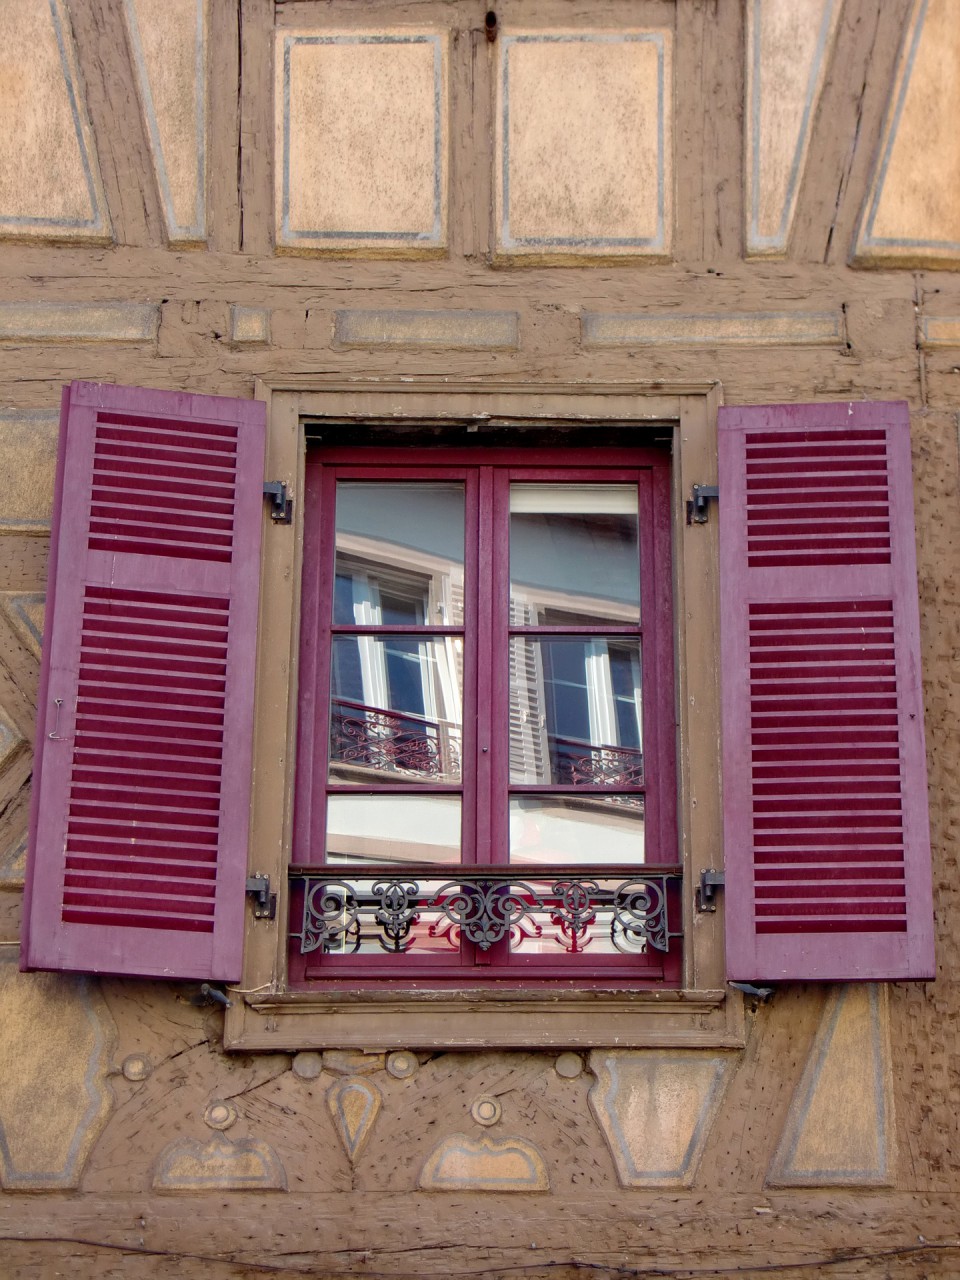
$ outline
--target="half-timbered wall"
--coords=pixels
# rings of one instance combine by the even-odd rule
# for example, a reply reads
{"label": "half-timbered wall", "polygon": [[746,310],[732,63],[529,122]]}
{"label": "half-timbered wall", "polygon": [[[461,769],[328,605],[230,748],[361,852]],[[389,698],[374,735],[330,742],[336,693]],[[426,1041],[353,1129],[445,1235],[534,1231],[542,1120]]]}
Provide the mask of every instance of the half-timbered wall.
{"label": "half-timbered wall", "polygon": [[[250,1275],[500,1276],[635,1275],[947,1276],[960,1270],[958,807],[958,414],[960,395],[960,25],[954,0],[500,0],[420,0],[0,0],[0,1155],[0,1272],[23,1277]],[[455,387],[715,385],[727,405],[897,398],[910,405],[939,973],[933,984],[783,985],[766,1004],[745,996],[741,1046],[570,1050],[224,1053],[222,1010],[198,1002],[199,986],[18,973],[17,952],[60,388],[72,378],[249,398],[257,382],[311,389],[408,381]]]}

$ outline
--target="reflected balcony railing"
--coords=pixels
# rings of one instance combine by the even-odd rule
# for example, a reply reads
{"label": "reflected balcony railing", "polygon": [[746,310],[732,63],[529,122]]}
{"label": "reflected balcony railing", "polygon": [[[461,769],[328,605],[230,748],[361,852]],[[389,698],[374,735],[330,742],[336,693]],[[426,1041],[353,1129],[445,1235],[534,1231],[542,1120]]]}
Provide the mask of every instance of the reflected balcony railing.
{"label": "reflected balcony railing", "polygon": [[334,697],[331,709],[331,762],[336,765],[350,765],[379,772],[403,773],[438,779],[458,776],[459,770],[459,734],[450,723]]}
{"label": "reflected balcony railing", "polygon": [[682,934],[680,893],[683,875],[680,868],[609,867],[586,876],[582,868],[556,867],[546,874],[512,867],[459,867],[452,876],[448,867],[422,865],[405,867],[364,867],[362,873],[324,873],[316,868],[292,867],[290,872],[293,906],[290,935],[302,954],[354,955],[367,954],[419,955],[458,952],[465,941],[483,952],[507,942],[512,953],[545,955],[578,953],[640,955],[651,949],[665,953]]}
{"label": "reflected balcony railing", "polygon": [[612,788],[642,786],[644,781],[643,750],[614,745],[593,743],[579,739],[551,735],[549,741],[553,775],[556,783],[578,785],[604,785]]}

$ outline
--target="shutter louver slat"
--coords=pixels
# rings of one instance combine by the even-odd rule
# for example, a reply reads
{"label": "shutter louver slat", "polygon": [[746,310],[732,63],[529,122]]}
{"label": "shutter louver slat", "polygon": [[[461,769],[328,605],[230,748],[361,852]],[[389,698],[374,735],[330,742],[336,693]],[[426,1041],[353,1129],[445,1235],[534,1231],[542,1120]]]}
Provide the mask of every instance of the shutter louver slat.
{"label": "shutter louver slat", "polygon": [[720,451],[724,792],[728,976],[740,980],[932,977],[932,914],[920,689],[908,416],[903,405],[822,405],[720,410]]}
{"label": "shutter louver slat", "polygon": [[264,406],[250,402],[79,383],[65,395],[58,477],[61,506],[55,517],[57,575],[52,583],[41,683],[41,717],[24,967],[235,980],[240,970],[248,811],[264,427]]}

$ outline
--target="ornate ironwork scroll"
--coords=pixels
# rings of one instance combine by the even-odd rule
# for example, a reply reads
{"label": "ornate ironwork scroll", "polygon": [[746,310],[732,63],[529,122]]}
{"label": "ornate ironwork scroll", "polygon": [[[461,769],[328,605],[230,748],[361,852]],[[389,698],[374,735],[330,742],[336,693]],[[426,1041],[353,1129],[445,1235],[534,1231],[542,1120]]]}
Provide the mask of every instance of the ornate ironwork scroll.
{"label": "ornate ironwork scroll", "polygon": [[486,951],[506,941],[515,949],[531,943],[538,953],[579,953],[598,941],[626,956],[650,949],[666,952],[681,930],[671,926],[669,887],[679,888],[682,878],[679,872],[640,873],[628,879],[570,874],[520,878],[509,868],[486,870],[462,868],[455,878],[438,884],[434,869],[417,868],[416,874],[325,877],[313,872],[293,871],[290,879],[303,885],[302,918],[292,934],[304,954],[319,950],[328,954],[389,953],[400,956],[413,951],[458,951],[464,941]]}

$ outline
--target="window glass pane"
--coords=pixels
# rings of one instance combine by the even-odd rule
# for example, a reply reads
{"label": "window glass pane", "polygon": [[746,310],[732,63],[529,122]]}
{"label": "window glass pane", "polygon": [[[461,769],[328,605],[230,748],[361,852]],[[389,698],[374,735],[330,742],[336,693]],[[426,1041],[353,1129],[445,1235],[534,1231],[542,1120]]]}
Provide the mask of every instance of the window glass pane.
{"label": "window glass pane", "polygon": [[370,785],[378,781],[458,782],[461,775],[462,729],[462,642],[460,636],[432,637],[341,635],[332,638],[330,741],[330,782]]}
{"label": "window glass pane", "polygon": [[463,619],[464,496],[462,483],[338,482],[336,504],[336,579],[333,616],[335,625],[462,625]]}
{"label": "window glass pane", "polygon": [[461,806],[459,796],[383,795],[379,796],[334,794],[328,797],[326,861],[337,864],[352,862],[397,863],[425,862],[446,864],[459,862]]}
{"label": "window glass pane", "polygon": [[513,784],[600,785],[614,787],[643,786],[642,721],[640,641],[629,638],[522,636],[510,640],[510,779]]}
{"label": "window glass pane", "polygon": [[635,485],[548,485],[512,484],[510,488],[510,537],[511,611],[514,625],[601,624],[610,620],[627,625],[640,621],[638,498]]}
{"label": "window glass pane", "polygon": [[642,795],[614,797],[599,796],[515,795],[510,801],[510,859],[512,863],[559,864],[638,864],[644,862],[644,804]]}

